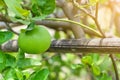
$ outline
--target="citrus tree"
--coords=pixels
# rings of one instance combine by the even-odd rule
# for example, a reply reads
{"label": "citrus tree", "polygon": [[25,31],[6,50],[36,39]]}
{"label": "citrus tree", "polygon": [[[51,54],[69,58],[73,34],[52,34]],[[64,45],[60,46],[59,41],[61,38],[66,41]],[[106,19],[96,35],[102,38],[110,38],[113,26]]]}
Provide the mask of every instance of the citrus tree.
{"label": "citrus tree", "polygon": [[[76,43],[66,42],[67,40],[80,40],[84,41],[88,39],[108,38],[114,38],[120,36],[119,32],[120,28],[119,22],[120,18],[119,6],[120,2],[116,0],[0,0],[0,43],[1,47],[0,54],[0,80],[74,80],[115,80],[119,80],[119,60],[120,54],[115,55],[111,54],[102,54],[98,51],[95,53],[93,53],[95,48],[101,46],[101,45],[93,47],[93,50],[89,50],[85,49],[82,53],[79,49],[80,53],[73,48],[79,48]],[[57,49],[55,45],[59,44],[61,39],[65,39],[66,41],[58,46],[61,49]],[[69,49],[66,49],[66,45],[68,43],[70,44]],[[53,40],[59,41],[55,44]],[[70,47],[76,45],[77,47]],[[17,31],[15,28],[20,29]],[[104,52],[108,52],[105,49]],[[22,28],[19,26],[23,26]],[[65,46],[61,46],[64,44]],[[79,47],[83,47],[82,45]]]}

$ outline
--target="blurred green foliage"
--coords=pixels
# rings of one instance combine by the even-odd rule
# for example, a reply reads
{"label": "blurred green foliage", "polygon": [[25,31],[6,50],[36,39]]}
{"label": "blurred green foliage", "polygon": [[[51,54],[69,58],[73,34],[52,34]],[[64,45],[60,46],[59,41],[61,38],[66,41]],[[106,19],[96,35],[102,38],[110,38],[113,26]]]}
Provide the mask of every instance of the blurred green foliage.
{"label": "blurred green foliage", "polygon": [[[114,69],[113,69],[111,60],[108,54],[104,54],[90,53],[86,54],[78,53],[80,54],[68,53],[62,53],[58,52],[54,53],[47,52],[43,54],[37,54],[35,55],[27,54],[19,50],[19,51],[13,54],[14,53],[9,53],[1,51],[0,52],[0,76],[1,74],[0,80],[113,80],[114,78]],[[28,1],[28,4],[21,6],[22,3],[23,5],[23,1],[27,1],[28,0],[0,0],[0,9],[1,13],[5,15],[5,17],[15,22],[20,22],[24,24],[28,24],[32,21],[37,20],[41,20],[46,18],[49,14],[53,13],[54,10],[56,5],[55,2],[55,0],[36,0]],[[11,39],[13,35],[13,33],[9,31],[0,31],[0,45],[1,45],[5,42]],[[66,39],[69,37],[68,36],[67,32],[60,30],[55,30],[54,37],[54,39]],[[86,5],[89,6],[93,6],[98,2],[103,3],[107,1],[108,0],[90,0],[90,4]],[[96,29],[96,25],[94,23],[90,23],[89,26],[94,29]],[[120,57],[120,55],[118,54],[114,56],[116,57],[114,58],[119,59]],[[70,38],[74,38],[72,37],[73,33],[71,32],[69,32]],[[24,7],[29,8],[29,10],[25,9],[24,8]],[[117,60],[117,65],[120,65],[120,64]],[[120,70],[119,66],[118,69],[119,70]],[[72,0],[67,0],[70,1]]]}

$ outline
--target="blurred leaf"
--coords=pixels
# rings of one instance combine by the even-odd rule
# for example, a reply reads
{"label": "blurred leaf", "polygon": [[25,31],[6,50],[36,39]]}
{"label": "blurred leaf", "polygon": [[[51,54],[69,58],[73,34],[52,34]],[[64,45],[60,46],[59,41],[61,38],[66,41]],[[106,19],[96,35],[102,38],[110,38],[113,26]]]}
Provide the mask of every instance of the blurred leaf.
{"label": "blurred leaf", "polygon": [[31,20],[35,21],[45,19],[47,15],[41,15],[43,16],[33,17]]}
{"label": "blurred leaf", "polygon": [[100,64],[99,65],[99,66],[102,71],[107,70],[111,70],[110,66],[112,65],[111,60],[109,57],[110,56],[104,56],[106,55],[102,56],[103,57],[99,60],[102,60]]}
{"label": "blurred leaf", "polygon": [[0,9],[2,9],[5,5],[5,3],[1,0],[0,1]]}
{"label": "blurred leaf", "polygon": [[105,73],[103,73],[101,77],[100,76],[99,80],[112,80],[112,77]]}
{"label": "blurred leaf", "polygon": [[20,14],[26,18],[29,16],[30,12],[30,11],[23,9],[19,7],[16,7],[16,8]]}
{"label": "blurred leaf", "polygon": [[59,31],[55,31],[54,38],[56,39],[60,39],[60,35]]}
{"label": "blurred leaf", "polygon": [[66,55],[65,53],[67,61],[73,61],[75,59],[75,55],[70,53],[67,53]]}
{"label": "blurred leaf", "polygon": [[100,66],[98,66],[94,64],[92,66],[92,70],[95,76],[96,74],[96,76],[100,75],[101,71],[99,67]]}
{"label": "blurred leaf", "polygon": [[91,54],[92,59],[94,63],[97,63],[99,61],[100,57],[100,55],[98,54]]}
{"label": "blurred leaf", "polygon": [[70,67],[72,67],[72,69],[84,68],[84,65],[82,64],[74,64]]}
{"label": "blurred leaf", "polygon": [[5,5],[3,1],[4,0],[0,0],[0,6],[1,6]]}
{"label": "blurred leaf", "polygon": [[120,54],[118,53],[116,54],[115,55],[116,58],[120,58]]}
{"label": "blurred leaf", "polygon": [[5,57],[5,56],[3,52],[1,50],[0,53],[0,63],[3,63],[5,60],[4,61]]}
{"label": "blurred leaf", "polygon": [[59,31],[60,37],[60,39],[66,39],[66,35],[64,31]]}
{"label": "blurred leaf", "polygon": [[[33,2],[32,7],[32,12],[35,17],[38,16],[36,17],[40,16],[43,18],[43,15],[45,17],[54,11],[55,7],[55,0],[32,0],[32,4]],[[39,17],[39,18],[40,18],[41,17]]]}
{"label": "blurred leaf", "polygon": [[82,62],[83,63],[88,65],[92,65],[93,61],[91,56],[84,56],[84,58],[83,56],[81,60]]}
{"label": "blurred leaf", "polygon": [[25,59],[25,52],[20,49],[19,50],[17,57],[17,60]]}
{"label": "blurred leaf", "polygon": [[21,17],[22,16],[17,9],[18,8],[22,8],[20,4],[20,1],[18,0],[4,0],[4,1],[6,4],[8,8],[9,9],[14,12],[17,16]]}
{"label": "blurred leaf", "polygon": [[0,73],[5,67],[6,61],[5,63],[6,59],[4,54],[1,50],[0,53]]}
{"label": "blurred leaf", "polygon": [[42,65],[41,64],[41,62],[39,60],[30,58],[26,58],[24,59],[18,60],[17,63],[17,67],[20,68],[24,69],[33,67],[38,66]]}
{"label": "blurred leaf", "polygon": [[47,80],[47,78],[49,74],[49,70],[47,69],[43,69],[41,70],[40,70],[31,75],[29,80]]}
{"label": "blurred leaf", "polygon": [[21,71],[18,69],[14,69],[17,77],[19,80],[23,80],[23,75],[22,71]]}
{"label": "blurred leaf", "polygon": [[12,32],[8,31],[0,31],[0,45],[12,38],[13,34]]}
{"label": "blurred leaf", "polygon": [[19,0],[4,0],[4,1],[6,4],[9,10],[12,10],[10,11],[15,12],[13,13],[17,15],[15,16],[18,16],[22,18],[28,17],[28,16],[30,12],[27,10],[23,9],[21,5],[20,4],[21,1]]}
{"label": "blurred leaf", "polygon": [[10,19],[14,22],[19,22],[23,24],[28,25],[30,24],[30,21],[26,19],[25,20],[19,19],[15,17],[10,17]]}
{"label": "blurred leaf", "polygon": [[[32,6],[32,11],[33,15],[38,16],[42,15],[40,14],[41,10],[38,6],[37,2],[36,4],[35,2]],[[38,0],[36,0],[36,1],[37,1]]]}
{"label": "blurred leaf", "polygon": [[16,58],[13,56],[9,54],[5,54],[6,60],[6,67],[14,67],[16,62]]}
{"label": "blurred leaf", "polygon": [[18,80],[18,78],[17,78],[15,70],[12,68],[7,69],[4,73],[4,76],[5,80]]}
{"label": "blurred leaf", "polygon": [[34,70],[28,69],[24,70],[22,70],[23,80],[28,80],[28,79],[33,71]]}
{"label": "blurred leaf", "polygon": [[57,55],[51,58],[53,61],[54,62],[58,61],[59,63],[61,60],[61,55]]}
{"label": "blurred leaf", "polygon": [[35,22],[31,22],[27,27],[26,31],[30,31],[34,29],[35,25]]}

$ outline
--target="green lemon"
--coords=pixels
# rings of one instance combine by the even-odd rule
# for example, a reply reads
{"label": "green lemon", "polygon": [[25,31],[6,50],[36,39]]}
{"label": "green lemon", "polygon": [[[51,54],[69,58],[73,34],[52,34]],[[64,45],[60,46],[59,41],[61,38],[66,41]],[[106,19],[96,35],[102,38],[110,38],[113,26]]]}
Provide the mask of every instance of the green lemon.
{"label": "green lemon", "polygon": [[21,32],[18,39],[18,44],[19,48],[23,50],[24,52],[32,54],[36,54],[45,52],[50,46],[51,42],[51,37],[49,33],[46,29],[47,28],[45,28],[42,26],[36,26],[35,24],[35,26],[32,30],[28,31],[24,30],[26,29],[21,30]]}

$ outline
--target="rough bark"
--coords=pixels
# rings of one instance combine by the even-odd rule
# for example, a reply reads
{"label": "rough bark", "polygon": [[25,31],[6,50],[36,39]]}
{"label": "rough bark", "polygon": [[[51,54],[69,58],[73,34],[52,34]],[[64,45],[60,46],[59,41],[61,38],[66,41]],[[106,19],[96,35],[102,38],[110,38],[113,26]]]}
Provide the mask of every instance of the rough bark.
{"label": "rough bark", "polygon": [[[114,53],[112,52],[116,53],[119,53],[120,51],[120,39],[118,38],[107,38],[101,39],[101,38],[99,39],[80,39],[64,40],[53,40],[51,45],[49,49],[48,48],[48,52],[59,52],[64,53],[69,52],[73,53],[71,52],[78,53],[76,52],[91,53]],[[1,48],[3,51],[10,52],[14,52],[18,51],[18,49],[17,40],[12,40],[2,45]]]}

